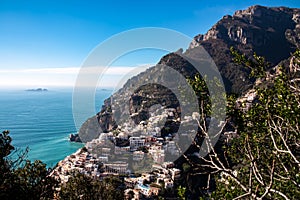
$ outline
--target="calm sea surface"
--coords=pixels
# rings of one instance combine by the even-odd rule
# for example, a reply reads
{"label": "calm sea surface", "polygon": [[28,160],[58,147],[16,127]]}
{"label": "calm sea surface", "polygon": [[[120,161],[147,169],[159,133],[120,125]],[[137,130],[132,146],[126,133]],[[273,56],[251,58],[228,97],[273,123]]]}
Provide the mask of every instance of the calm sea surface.
{"label": "calm sea surface", "polygon": [[[16,147],[22,149],[29,147],[28,159],[33,160],[38,159],[46,163],[48,167],[53,167],[58,161],[63,159],[68,155],[74,152],[79,148],[83,146],[82,144],[68,142],[68,134],[77,132],[74,123],[72,112],[72,90],[62,89],[53,90],[55,89],[44,92],[38,92],[18,90],[0,90],[0,131],[6,130],[10,130],[10,135],[13,140],[12,144]],[[95,96],[95,113],[99,110],[104,100],[111,95],[112,91],[110,90],[98,90]]]}

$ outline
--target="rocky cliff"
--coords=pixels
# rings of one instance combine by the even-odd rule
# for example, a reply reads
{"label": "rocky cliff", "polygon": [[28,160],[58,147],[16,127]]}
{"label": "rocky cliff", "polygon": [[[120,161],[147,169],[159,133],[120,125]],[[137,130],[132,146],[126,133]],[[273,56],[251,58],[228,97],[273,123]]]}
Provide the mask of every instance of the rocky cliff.
{"label": "rocky cliff", "polygon": [[236,67],[232,62],[232,58],[229,50],[231,46],[250,57],[255,52],[259,55],[265,57],[270,63],[270,67],[274,66],[281,61],[286,59],[299,47],[300,31],[300,9],[295,9],[283,7],[276,7],[272,8],[255,5],[257,6],[252,6],[245,10],[236,11],[233,16],[228,15],[224,17],[219,21],[204,35],[200,34],[194,37],[194,39],[190,45],[190,49],[194,48],[197,46],[202,45],[213,58],[224,80],[227,92],[241,93],[250,88],[254,80],[250,80],[248,74],[249,72]]}

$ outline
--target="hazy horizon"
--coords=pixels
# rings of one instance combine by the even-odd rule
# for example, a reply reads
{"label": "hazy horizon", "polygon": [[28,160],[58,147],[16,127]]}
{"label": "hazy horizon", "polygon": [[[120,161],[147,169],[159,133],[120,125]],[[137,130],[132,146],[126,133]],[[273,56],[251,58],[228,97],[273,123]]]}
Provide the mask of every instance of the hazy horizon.
{"label": "hazy horizon", "polygon": [[[163,2],[155,0],[150,2],[133,1],[129,2],[104,2],[92,1],[88,3],[81,1],[72,1],[72,6],[68,3],[46,0],[42,2],[34,0],[25,2],[18,0],[1,0],[0,5],[0,40],[1,44],[0,51],[0,88],[17,87],[27,88],[36,87],[73,87],[80,67],[92,51],[101,43],[114,35],[131,29],[147,27],[160,27],[177,31],[192,38],[197,35],[206,33],[212,26],[225,15],[231,15],[237,10],[245,9],[251,5],[300,7],[300,1],[287,0],[283,2],[278,0],[271,1],[255,0],[250,2],[238,1],[225,1],[215,0],[207,2],[194,0],[187,2]],[[105,75],[102,79],[102,87],[114,87],[123,76],[139,65],[154,65],[168,52],[155,49],[144,49],[122,55],[110,65],[122,67]],[[116,47],[112,47],[108,52],[112,53]]]}

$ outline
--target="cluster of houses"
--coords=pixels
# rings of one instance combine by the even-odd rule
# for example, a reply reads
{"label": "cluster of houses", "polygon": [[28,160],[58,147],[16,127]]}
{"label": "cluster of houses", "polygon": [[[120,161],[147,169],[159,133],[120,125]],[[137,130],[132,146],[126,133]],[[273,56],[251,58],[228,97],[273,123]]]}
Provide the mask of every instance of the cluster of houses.
{"label": "cluster of houses", "polygon": [[[173,135],[161,136],[161,128],[164,123],[162,120],[169,116],[174,116],[175,109],[167,109],[160,115],[156,114],[151,116],[147,121],[141,121],[139,125],[133,125],[128,123],[124,123],[116,130],[106,133],[101,133],[99,137],[92,140],[86,143],[84,148],[80,149],[73,154],[68,156],[63,160],[58,163],[57,167],[53,170],[51,175],[58,178],[63,183],[67,182],[73,170],[91,176],[96,179],[102,179],[107,176],[123,176],[126,185],[125,196],[139,200],[141,196],[149,197],[158,195],[161,190],[166,189],[173,188],[176,181],[180,176],[180,170],[174,167],[174,164],[166,158],[170,155],[178,158],[182,152],[178,147],[178,138]],[[193,124],[194,117],[189,116],[182,119],[180,123]],[[137,165],[145,171],[138,171],[133,167]],[[140,165],[143,163],[148,166],[147,170]],[[142,176],[132,175],[136,172]],[[189,135],[186,132],[180,135]]]}
{"label": "cluster of houses", "polygon": [[[139,162],[146,159],[151,159],[151,163],[156,163],[161,164],[166,161],[168,161],[166,158],[166,154],[176,156],[178,157],[180,154],[175,142],[171,137],[165,137],[165,138],[154,136],[149,135],[131,136],[124,132],[120,132],[116,136],[111,132],[107,133],[101,133],[98,138],[86,143],[85,148],[96,158],[100,161],[106,166],[108,165],[112,165],[117,161],[121,162],[122,161],[129,163]],[[133,171],[135,169],[127,169]]]}
{"label": "cluster of houses", "polygon": [[146,197],[157,196],[162,189],[173,188],[174,184],[180,177],[180,170],[174,167],[174,164],[171,162],[165,162],[161,164],[153,164],[151,172],[145,172],[137,176],[133,176],[128,169],[128,163],[123,162],[107,163],[106,164],[100,161],[101,159],[93,157],[90,153],[83,148],[74,153],[67,157],[63,160],[59,162],[56,168],[51,172],[51,176],[57,178],[62,184],[67,182],[73,171],[77,171],[92,177],[96,179],[102,180],[104,177],[114,175],[114,176],[125,175],[124,182],[126,186],[125,197],[130,197],[130,199],[142,199],[142,197]]}
{"label": "cluster of houses", "polygon": [[[139,125],[131,124],[129,122],[125,123],[118,127],[118,129],[107,133],[101,133],[99,137],[92,140],[86,143],[86,147],[88,151],[93,153],[95,157],[99,158],[102,162],[106,163],[113,162],[120,159],[127,162],[130,160],[124,160],[124,158],[131,157],[131,161],[140,161],[146,158],[146,154],[150,155],[154,163],[162,163],[169,160],[170,155],[178,158],[184,149],[179,149],[177,140],[181,140],[173,134],[161,136],[161,128],[164,124],[163,119],[174,115],[175,109],[171,108],[167,108],[161,115],[156,114],[151,116],[147,121],[141,121]],[[182,141],[186,141],[188,147],[192,141],[188,132],[195,135],[197,128],[191,129],[189,125],[197,125],[192,116],[185,116],[181,121],[181,125],[183,124],[188,125],[185,132],[181,134],[181,137],[186,136]],[[176,121],[181,119],[172,119]]]}
{"label": "cluster of houses", "polygon": [[53,169],[50,175],[56,178],[62,182],[63,183],[67,182],[73,171],[77,171],[84,174],[93,176],[94,177],[100,177],[100,170],[99,170],[101,166],[99,160],[90,155],[87,151],[82,151],[84,150],[80,149],[76,152],[68,156],[63,160],[62,160],[57,164],[56,168]]}
{"label": "cluster of houses", "polygon": [[180,177],[180,170],[176,168],[174,168],[174,164],[171,162],[166,162],[161,165],[156,164],[152,165],[152,172],[148,173],[143,173],[141,176],[137,177],[133,177],[125,178],[124,181],[126,185],[125,196],[128,200],[129,194],[130,194],[134,196],[129,198],[134,199],[139,199],[143,197],[145,197],[158,196],[161,190],[170,188],[170,189],[174,187],[174,182],[178,181]]}
{"label": "cluster of houses", "polygon": [[[89,152],[93,152],[100,160],[104,162],[108,162],[115,157],[119,159],[125,155],[128,156],[128,155],[132,157],[133,161],[140,161],[145,158],[145,154],[149,154],[152,158],[154,163],[163,163],[165,160],[165,154],[168,153],[179,156],[179,152],[174,141],[164,138],[152,136],[147,136],[143,135],[139,136],[134,136],[132,137],[128,135],[124,138],[125,133],[122,133],[115,137],[109,138],[110,133],[102,133],[99,138],[87,143],[86,146]],[[117,144],[120,143],[121,145]]]}

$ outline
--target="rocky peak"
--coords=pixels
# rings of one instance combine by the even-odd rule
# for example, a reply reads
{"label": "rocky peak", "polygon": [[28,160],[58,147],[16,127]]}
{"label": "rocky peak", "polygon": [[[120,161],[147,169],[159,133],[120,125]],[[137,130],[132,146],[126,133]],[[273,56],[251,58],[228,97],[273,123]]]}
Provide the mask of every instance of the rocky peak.
{"label": "rocky peak", "polygon": [[289,8],[285,7],[266,7],[258,5],[253,5],[255,6],[250,6],[250,7],[244,10],[239,10],[234,13],[233,17],[246,18],[251,22],[253,19],[258,18],[264,18],[266,17],[272,20],[273,19],[280,21],[281,20],[283,20],[277,17],[281,15],[287,14],[291,15],[292,14],[294,9]]}
{"label": "rocky peak", "polygon": [[251,6],[245,10],[239,10],[234,13],[234,16],[237,17],[242,17],[240,18],[252,16],[261,17],[263,10],[264,10],[267,8],[262,6],[256,5],[252,6]]}
{"label": "rocky peak", "polygon": [[220,39],[224,40],[228,43],[229,42],[244,44],[251,44],[254,46],[262,46],[267,43],[269,39],[273,39],[273,37],[266,37],[266,32],[268,32],[276,37],[282,39],[287,39],[283,37],[287,30],[293,30],[299,26],[300,18],[300,10],[283,7],[276,7],[272,8],[261,6],[256,5],[250,7],[245,10],[240,10],[235,12],[233,16],[227,15],[225,16],[210,29],[207,33],[203,35],[201,34],[196,36],[192,42],[190,48],[197,46],[202,42],[215,39]]}
{"label": "rocky peak", "polygon": [[261,56],[265,57],[268,62],[270,62],[270,68],[275,66],[281,61],[290,57],[291,53],[300,47],[300,9],[283,7],[267,7],[256,5],[243,10],[236,11],[232,16],[228,15],[225,16],[220,20],[205,34],[200,34],[194,37],[194,38],[190,45],[189,49],[192,49],[200,45],[204,47],[214,60],[223,78],[227,91],[238,93],[245,91],[253,84],[253,80],[250,80],[248,76],[248,72],[238,68],[233,64],[229,48],[234,46],[234,48],[247,56],[251,57],[254,52]]}

